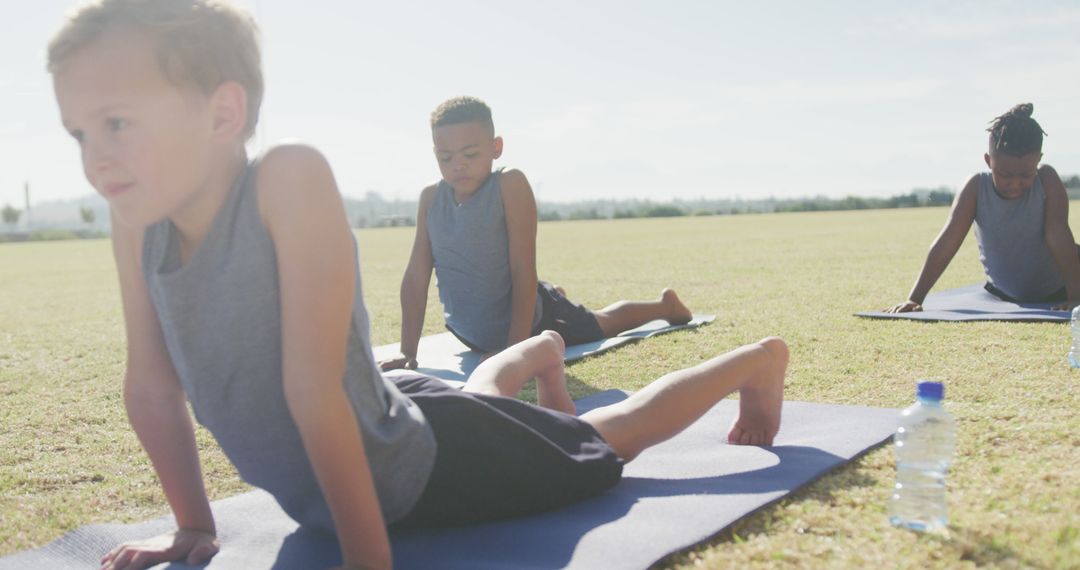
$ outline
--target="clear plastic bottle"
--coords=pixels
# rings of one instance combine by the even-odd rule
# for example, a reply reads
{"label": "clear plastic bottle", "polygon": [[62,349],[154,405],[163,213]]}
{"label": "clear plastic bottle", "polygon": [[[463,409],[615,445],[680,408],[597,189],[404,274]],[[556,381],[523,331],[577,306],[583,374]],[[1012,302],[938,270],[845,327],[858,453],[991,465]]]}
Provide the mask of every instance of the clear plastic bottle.
{"label": "clear plastic bottle", "polygon": [[1071,311],[1071,325],[1072,341],[1071,348],[1068,354],[1068,362],[1072,368],[1080,368],[1080,305],[1079,305]]}
{"label": "clear plastic bottle", "polygon": [[894,440],[897,472],[896,482],[890,502],[889,519],[892,524],[923,532],[945,532],[947,522],[945,475],[951,462],[955,443],[955,423],[952,417],[941,405],[944,389],[940,382],[923,381],[918,383],[916,403],[901,412]]}

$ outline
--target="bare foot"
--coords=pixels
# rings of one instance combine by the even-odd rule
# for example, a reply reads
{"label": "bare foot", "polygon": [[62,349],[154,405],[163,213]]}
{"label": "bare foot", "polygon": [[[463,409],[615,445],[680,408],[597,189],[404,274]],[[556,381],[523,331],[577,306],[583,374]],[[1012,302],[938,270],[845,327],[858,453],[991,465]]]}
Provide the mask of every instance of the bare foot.
{"label": "bare foot", "polygon": [[757,343],[768,353],[768,369],[750,379],[747,384],[740,389],[739,412],[728,435],[729,444],[770,446],[779,429],[784,387],[784,381],[789,355],[786,343],[778,337],[769,337]]}
{"label": "bare foot", "polygon": [[676,325],[687,324],[692,318],[692,313],[681,301],[674,290],[669,288],[664,288],[661,293],[661,300],[668,311],[666,320],[670,323]]}
{"label": "bare foot", "polygon": [[537,336],[545,340],[544,346],[551,352],[545,355],[545,360],[550,361],[550,365],[539,371],[536,376],[537,388],[537,403],[542,407],[559,411],[572,415],[576,415],[576,406],[569,394],[566,384],[564,363],[565,343],[562,337],[558,333],[548,330]]}

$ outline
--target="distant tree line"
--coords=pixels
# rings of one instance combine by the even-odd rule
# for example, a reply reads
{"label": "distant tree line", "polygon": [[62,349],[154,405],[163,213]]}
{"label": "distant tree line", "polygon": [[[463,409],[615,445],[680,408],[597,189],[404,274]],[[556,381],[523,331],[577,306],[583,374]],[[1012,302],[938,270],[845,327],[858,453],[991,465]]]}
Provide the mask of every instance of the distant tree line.
{"label": "distant tree line", "polygon": [[[849,210],[943,206],[951,204],[955,192],[944,186],[938,188],[915,189],[908,193],[885,198],[852,196],[833,198],[822,196],[795,198],[739,199],[677,199],[667,202],[636,199],[609,199],[580,201],[568,203],[538,202],[539,221],[646,218],[713,215],[731,215],[759,213]],[[92,236],[107,235],[100,228],[102,222],[108,226],[108,211],[102,200],[100,206],[86,203],[86,197],[75,201],[47,203],[35,207],[35,212],[52,211],[51,220],[42,220],[29,227],[19,228],[24,212],[7,203],[0,207],[0,242],[15,239],[42,239],[38,234],[61,240],[61,234],[52,230],[66,230],[63,235]],[[414,226],[418,203],[414,200],[386,200],[376,191],[367,191],[363,199],[343,198],[348,218],[355,228],[372,227]],[[1062,177],[1071,199],[1080,199],[1080,173]],[[74,214],[70,221],[56,221],[56,211],[71,208]]]}
{"label": "distant tree line", "polygon": [[951,204],[954,194],[947,186],[930,189],[916,189],[909,193],[885,198],[861,197],[851,196],[840,198],[831,198],[823,196],[798,198],[773,198],[753,200],[727,199],[699,199],[695,200],[677,199],[670,202],[658,203],[647,200],[603,200],[579,202],[567,204],[538,203],[540,221],[643,218],[787,212],[822,211],[942,206]]}

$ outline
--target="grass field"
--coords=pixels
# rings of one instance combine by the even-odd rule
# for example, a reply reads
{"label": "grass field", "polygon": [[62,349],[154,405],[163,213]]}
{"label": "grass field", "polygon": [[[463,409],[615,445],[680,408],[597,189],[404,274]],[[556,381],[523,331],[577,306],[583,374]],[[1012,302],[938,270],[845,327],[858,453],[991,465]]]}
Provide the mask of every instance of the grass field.
{"label": "grass field", "polygon": [[[884,513],[894,474],[892,450],[885,446],[741,522],[707,546],[667,561],[671,566],[719,568],[738,567],[1080,567],[1080,373],[1067,368],[1068,327],[1061,324],[888,322],[852,318],[851,313],[903,301],[946,214],[944,209],[901,210],[545,223],[540,226],[538,262],[541,278],[563,285],[573,298],[595,308],[621,298],[651,297],[670,284],[695,311],[719,314],[715,323],[697,330],[669,334],[571,365],[568,370],[575,396],[606,388],[636,389],[662,374],[771,334],[783,335],[793,350],[786,397],[796,400],[891,407],[909,405],[917,378],[934,377],[946,382],[946,406],[958,419],[957,455],[949,478],[951,521],[948,537],[923,536],[890,527]],[[78,526],[94,522],[139,520],[168,511],[155,478],[123,414],[120,393],[124,341],[115,276],[108,241],[0,244],[0,555],[43,544]],[[412,229],[392,228],[359,231],[365,293],[377,345],[397,341],[400,316],[397,289],[412,239]],[[215,500],[246,489],[205,432],[198,432],[210,494]],[[935,290],[977,282],[983,277],[971,235]],[[442,329],[434,288],[429,299],[425,335]]]}

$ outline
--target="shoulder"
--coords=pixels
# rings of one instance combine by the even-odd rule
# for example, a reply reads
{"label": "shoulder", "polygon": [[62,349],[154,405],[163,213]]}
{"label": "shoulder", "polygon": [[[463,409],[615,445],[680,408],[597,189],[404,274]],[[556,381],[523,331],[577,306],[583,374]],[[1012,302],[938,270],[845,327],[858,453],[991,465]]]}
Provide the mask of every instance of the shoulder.
{"label": "shoulder", "polygon": [[1038,175],[1045,188],[1048,185],[1063,185],[1060,177],[1056,170],[1051,166],[1047,164],[1041,164],[1038,169]]}
{"label": "shoulder", "polygon": [[317,206],[323,201],[341,202],[329,163],[321,152],[312,146],[300,143],[285,143],[276,145],[263,153],[257,162],[255,173],[255,189],[258,199],[260,213],[266,219],[276,212],[288,211],[295,214]]}
{"label": "shoulder", "polygon": [[426,210],[426,206],[429,206],[434,200],[437,195],[440,185],[440,183],[435,183],[427,186],[421,190],[419,201],[421,208]]}
{"label": "shoulder", "polygon": [[535,200],[531,187],[523,172],[517,169],[505,169],[500,174],[499,183],[500,189],[504,202],[508,203],[523,202],[534,202]]}
{"label": "shoulder", "polygon": [[976,218],[978,198],[982,183],[983,173],[976,173],[970,177],[959,192],[955,196],[948,224],[962,224],[964,228]]}
{"label": "shoulder", "polygon": [[322,153],[313,146],[300,143],[286,143],[276,145],[263,153],[256,163],[256,187],[261,196],[306,193],[319,190],[318,184],[310,188],[305,185],[296,186],[297,183],[318,182],[320,178],[331,176],[331,170],[328,162]]}
{"label": "shoulder", "polygon": [[499,178],[500,187],[505,191],[509,189],[511,191],[527,191],[531,194],[531,188],[525,175],[520,169],[505,169],[500,172]]}
{"label": "shoulder", "polygon": [[1063,204],[1067,206],[1069,198],[1063,182],[1054,168],[1045,164],[1039,167],[1038,172],[1039,179],[1041,183],[1043,194],[1048,204],[1058,208]]}
{"label": "shoulder", "polygon": [[967,180],[957,196],[957,200],[976,200],[984,179],[987,175],[986,173],[980,172],[974,174]]}
{"label": "shoulder", "polygon": [[255,177],[255,192],[259,212],[263,222],[272,235],[277,234],[277,230],[287,227],[293,229],[325,225],[336,218],[348,227],[344,206],[329,164],[321,152],[311,146],[298,143],[289,143],[274,146],[261,155],[256,165]]}

